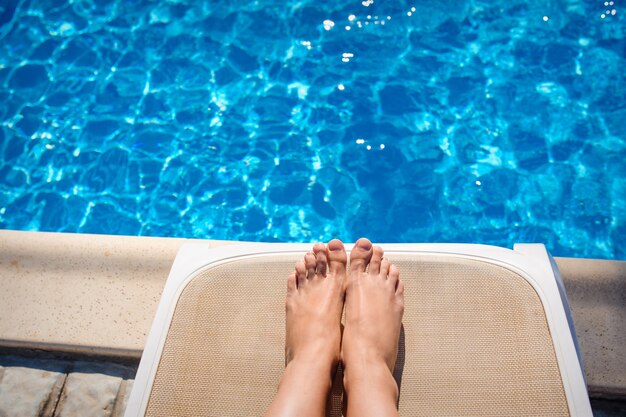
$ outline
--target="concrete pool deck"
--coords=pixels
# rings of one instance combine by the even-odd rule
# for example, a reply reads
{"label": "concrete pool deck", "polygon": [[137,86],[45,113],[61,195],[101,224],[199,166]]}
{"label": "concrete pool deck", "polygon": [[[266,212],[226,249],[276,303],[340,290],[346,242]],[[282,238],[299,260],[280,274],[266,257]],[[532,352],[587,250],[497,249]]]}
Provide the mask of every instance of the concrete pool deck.
{"label": "concrete pool deck", "polygon": [[[178,249],[185,239],[90,235],[10,231],[2,230],[0,236],[0,347],[14,352],[38,350],[86,356],[92,355],[133,360],[140,358],[168,273]],[[626,262],[565,258],[556,258],[570,301],[583,358],[589,391],[593,397],[626,400]],[[208,248],[239,242],[213,241],[206,240]]]}

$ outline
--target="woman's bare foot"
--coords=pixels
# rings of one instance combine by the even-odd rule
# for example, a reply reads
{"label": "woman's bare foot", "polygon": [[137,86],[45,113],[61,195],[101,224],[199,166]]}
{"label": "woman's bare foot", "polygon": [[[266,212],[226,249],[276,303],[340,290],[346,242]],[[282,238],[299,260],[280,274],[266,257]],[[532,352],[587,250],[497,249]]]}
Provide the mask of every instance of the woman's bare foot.
{"label": "woman's bare foot", "polygon": [[341,353],[344,369],[344,384],[348,405],[348,416],[384,416],[397,415],[396,403],[398,396],[398,389],[392,374],[396,361],[404,304],[404,285],[400,279],[398,268],[383,257],[383,250],[377,246],[373,247],[369,240],[362,238],[355,245],[350,256],[350,273],[347,279],[345,307],[345,325]]}
{"label": "woman's bare foot", "polygon": [[324,416],[325,412],[326,399],[330,390],[333,373],[340,359],[341,331],[340,326],[345,290],[347,256],[342,242],[336,239],[326,245],[319,243],[313,247],[313,251],[306,254],[303,261],[298,262],[293,273],[288,277],[286,303],[286,368],[280,383],[277,395],[265,416]]}
{"label": "woman's bare foot", "polygon": [[318,243],[313,247],[313,251],[306,254],[303,261],[297,262],[294,273],[289,276],[286,303],[286,358],[288,363],[293,360],[301,360],[326,361],[334,366],[338,363],[340,356],[341,333],[340,324],[343,306],[347,256],[341,241],[332,239],[327,248],[324,244]]}

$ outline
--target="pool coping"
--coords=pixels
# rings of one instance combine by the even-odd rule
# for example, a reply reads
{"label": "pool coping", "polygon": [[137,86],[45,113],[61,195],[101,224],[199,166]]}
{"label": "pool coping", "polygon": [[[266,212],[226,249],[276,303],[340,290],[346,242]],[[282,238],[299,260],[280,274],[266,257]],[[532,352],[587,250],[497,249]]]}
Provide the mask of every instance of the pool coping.
{"label": "pool coping", "polygon": [[[141,355],[166,279],[178,249],[187,239],[12,231],[0,229],[0,348],[16,350],[39,350],[69,354],[138,359]],[[626,399],[626,279],[626,262],[569,258],[556,258],[569,298],[583,358],[589,391],[594,397]],[[203,240],[209,248],[235,243],[254,244],[249,242]]]}

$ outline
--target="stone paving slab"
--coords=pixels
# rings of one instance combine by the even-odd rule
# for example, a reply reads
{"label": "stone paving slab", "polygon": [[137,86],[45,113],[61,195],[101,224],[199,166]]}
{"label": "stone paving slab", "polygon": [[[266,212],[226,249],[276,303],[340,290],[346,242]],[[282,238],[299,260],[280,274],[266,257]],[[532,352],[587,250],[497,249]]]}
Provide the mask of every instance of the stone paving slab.
{"label": "stone paving slab", "polygon": [[134,380],[126,380],[122,382],[115,407],[112,414],[112,417],[123,417],[125,411],[128,404],[128,400],[134,384]]}
{"label": "stone paving slab", "polygon": [[[0,230],[0,334],[0,346],[105,355],[123,357],[140,357],[166,280],[178,249],[187,239],[35,232]],[[202,240],[210,248],[240,242]]]}
{"label": "stone paving slab", "polygon": [[0,417],[122,417],[124,413],[132,385],[137,366],[131,366],[105,362],[65,359],[22,357],[14,355],[0,355],[0,409]]}
{"label": "stone paving slab", "polygon": [[58,407],[54,417],[81,417],[85,416],[96,417],[110,417],[113,411],[122,379],[117,377],[99,374],[70,373],[67,377],[66,383],[60,398]]}
{"label": "stone paving slab", "polygon": [[0,230],[0,341],[6,346],[17,346],[53,350],[61,346],[68,351],[74,350],[94,353],[127,355],[133,351],[141,351],[154,316],[161,292],[178,248],[186,240],[54,233],[24,232]]}
{"label": "stone paving slab", "polygon": [[626,262],[568,258],[556,258],[564,282],[572,313],[582,355],[588,386],[592,395],[607,397],[626,399]]}
{"label": "stone paving slab", "polygon": [[57,403],[59,392],[65,379],[65,374],[43,370],[20,367],[5,367],[0,382],[0,416],[40,417],[51,417]]}

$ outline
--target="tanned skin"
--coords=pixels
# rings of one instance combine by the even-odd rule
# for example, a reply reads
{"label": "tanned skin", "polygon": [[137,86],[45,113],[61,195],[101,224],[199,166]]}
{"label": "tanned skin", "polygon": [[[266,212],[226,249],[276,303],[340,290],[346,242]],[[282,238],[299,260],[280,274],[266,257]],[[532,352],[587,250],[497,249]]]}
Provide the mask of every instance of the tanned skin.
{"label": "tanned skin", "polygon": [[[277,394],[264,417],[324,417],[333,375],[340,360],[344,368],[344,383],[347,417],[397,417],[398,388],[392,373],[395,365],[404,306],[404,285],[400,279],[398,268],[385,259],[382,248],[375,246],[367,239],[360,238],[350,253],[350,273],[347,274],[347,256],[343,243],[335,238],[326,245],[318,243],[295,266],[295,271],[287,278],[286,313],[286,367],[280,381]],[[342,335],[340,321],[345,307],[345,327]]]}

